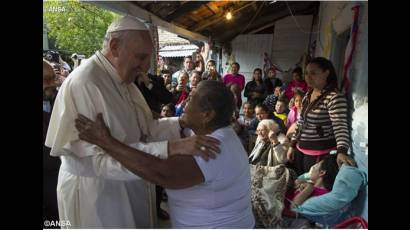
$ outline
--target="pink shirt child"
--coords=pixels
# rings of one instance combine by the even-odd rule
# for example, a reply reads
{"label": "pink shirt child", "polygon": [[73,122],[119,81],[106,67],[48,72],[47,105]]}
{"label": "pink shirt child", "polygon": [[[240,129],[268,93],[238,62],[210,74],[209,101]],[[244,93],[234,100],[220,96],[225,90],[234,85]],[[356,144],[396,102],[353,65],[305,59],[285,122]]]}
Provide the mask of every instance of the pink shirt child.
{"label": "pink shirt child", "polygon": [[286,125],[288,129],[292,124],[296,122],[298,117],[299,112],[296,106],[295,106],[291,108],[289,113],[287,117],[287,123]]}

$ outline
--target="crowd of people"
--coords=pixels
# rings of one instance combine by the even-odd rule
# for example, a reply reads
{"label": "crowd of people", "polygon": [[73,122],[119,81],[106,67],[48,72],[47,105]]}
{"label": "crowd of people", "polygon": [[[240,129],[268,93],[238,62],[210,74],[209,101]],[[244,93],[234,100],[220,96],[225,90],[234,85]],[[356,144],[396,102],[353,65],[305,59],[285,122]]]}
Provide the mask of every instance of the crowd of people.
{"label": "crowd of people", "polygon": [[[128,15],[109,25],[104,41],[103,48],[71,73],[59,64],[44,60],[43,65],[43,158],[48,169],[43,172],[44,188],[44,218],[55,220],[69,220],[73,228],[153,228],[157,216],[164,219],[171,218],[172,228],[244,228],[265,227],[251,197],[253,190],[251,182],[255,175],[250,173],[250,165],[271,166],[281,165],[294,175],[283,188],[284,194],[292,203],[283,208],[283,214],[290,214],[292,205],[300,205],[311,196],[321,195],[330,192],[339,166],[344,163],[351,165],[356,164],[348,155],[350,139],[348,127],[346,98],[338,91],[335,69],[330,61],[321,57],[313,58],[302,72],[302,67],[293,68],[293,81],[284,82],[276,76],[275,66],[269,69],[267,76],[262,76],[262,68],[254,68],[252,81],[245,82],[245,76],[240,73],[240,63],[231,64],[231,72],[223,76],[216,70],[216,61],[201,58],[185,57],[182,68],[177,70],[165,65],[162,56],[158,62],[158,75],[148,74],[152,52],[152,42],[148,31],[144,24]],[[160,204],[164,199],[166,193],[170,214],[160,208]],[[309,175],[302,180],[295,177]],[[242,103],[242,92],[247,101]]]}

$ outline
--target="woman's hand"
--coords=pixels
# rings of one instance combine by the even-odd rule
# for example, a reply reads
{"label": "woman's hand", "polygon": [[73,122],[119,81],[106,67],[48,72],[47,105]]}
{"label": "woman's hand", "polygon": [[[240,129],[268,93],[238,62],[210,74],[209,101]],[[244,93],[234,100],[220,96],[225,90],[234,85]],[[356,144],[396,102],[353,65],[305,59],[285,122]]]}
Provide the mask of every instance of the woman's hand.
{"label": "woman's hand", "polygon": [[294,158],[294,153],[295,151],[293,147],[289,147],[287,154],[287,157],[288,161],[293,162]]}
{"label": "woman's hand", "polygon": [[309,188],[309,189],[313,189],[314,186],[312,182],[302,182],[304,183],[300,183],[296,190],[296,191],[301,192],[306,189]]}
{"label": "woman's hand", "polygon": [[295,186],[295,190],[298,192],[300,192],[307,186],[307,182],[305,181],[303,181],[299,183]]}
{"label": "woman's hand", "polygon": [[356,167],[357,167],[356,162],[346,154],[344,153],[338,153],[337,156],[337,163],[340,168],[343,163],[344,163],[351,166]]}
{"label": "woman's hand", "polygon": [[79,137],[80,139],[99,146],[103,148],[105,146],[111,141],[112,137],[109,130],[106,126],[105,124],[101,113],[99,113],[96,118],[95,122],[80,114],[79,115],[77,119],[75,121],[75,126],[79,132]]}
{"label": "woman's hand", "polygon": [[176,91],[181,92],[181,91],[185,91],[185,86],[180,84],[178,84],[176,88]]}
{"label": "woman's hand", "polygon": [[277,136],[273,131],[269,131],[268,138],[269,136],[269,139],[273,145],[275,145],[279,143]]}

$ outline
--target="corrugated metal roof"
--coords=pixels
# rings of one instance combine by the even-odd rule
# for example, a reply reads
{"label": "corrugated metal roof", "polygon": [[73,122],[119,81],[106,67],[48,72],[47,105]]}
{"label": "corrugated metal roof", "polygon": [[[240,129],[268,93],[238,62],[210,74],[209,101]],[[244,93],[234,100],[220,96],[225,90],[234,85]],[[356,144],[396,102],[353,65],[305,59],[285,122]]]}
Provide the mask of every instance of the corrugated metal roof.
{"label": "corrugated metal roof", "polygon": [[159,27],[158,27],[159,45],[160,47],[164,47],[167,45],[180,45],[185,44],[187,45],[191,43],[188,40],[178,37],[178,35],[167,31]]}
{"label": "corrugated metal roof", "polygon": [[198,46],[197,46],[193,44],[188,44],[190,45],[172,45],[166,46],[160,49],[159,54],[160,56],[167,57],[184,57],[190,55],[198,49]]}

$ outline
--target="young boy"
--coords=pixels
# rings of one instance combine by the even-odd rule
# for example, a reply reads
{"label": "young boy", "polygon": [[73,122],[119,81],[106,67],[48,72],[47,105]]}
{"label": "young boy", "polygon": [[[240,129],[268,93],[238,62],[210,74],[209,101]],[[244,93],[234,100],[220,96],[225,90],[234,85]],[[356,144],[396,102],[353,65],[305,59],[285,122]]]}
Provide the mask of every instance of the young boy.
{"label": "young boy", "polygon": [[267,96],[264,101],[263,104],[267,106],[271,112],[272,111],[273,111],[275,107],[277,101],[282,92],[281,88],[282,87],[278,86],[274,88],[274,93]]}
{"label": "young boy", "polygon": [[164,85],[167,89],[169,91],[173,90],[172,89],[172,76],[170,71],[168,70],[162,70],[161,73],[161,75],[164,81]]}
{"label": "young boy", "polygon": [[275,107],[275,111],[273,112],[274,116],[278,117],[279,118],[283,121],[284,124],[287,124],[287,115],[286,111],[287,105],[287,101],[285,97],[284,96],[280,96],[277,101]]}

